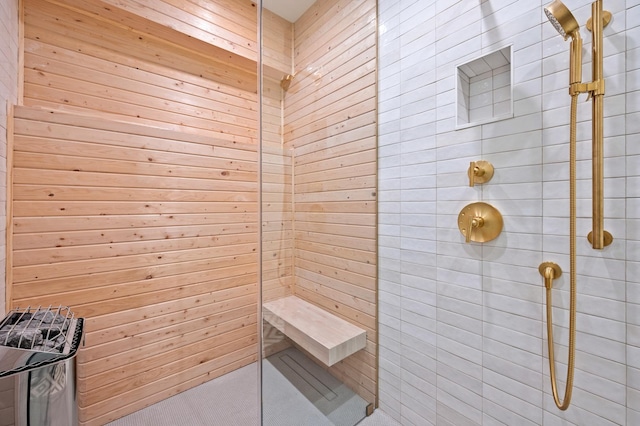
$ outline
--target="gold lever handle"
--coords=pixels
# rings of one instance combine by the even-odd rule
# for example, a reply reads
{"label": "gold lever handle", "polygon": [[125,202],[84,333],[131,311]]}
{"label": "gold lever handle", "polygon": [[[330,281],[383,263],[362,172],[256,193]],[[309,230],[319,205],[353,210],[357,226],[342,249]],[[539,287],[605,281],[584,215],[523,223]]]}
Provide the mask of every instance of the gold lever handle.
{"label": "gold lever handle", "polygon": [[474,187],[476,183],[485,183],[489,181],[493,176],[494,172],[494,168],[491,163],[483,160],[475,161],[470,162],[470,165],[467,173],[469,180],[469,186]]}
{"label": "gold lever handle", "polygon": [[486,242],[495,239],[501,232],[503,225],[503,218],[499,211],[489,204],[481,202],[477,202],[468,205],[463,208],[458,217],[458,225],[460,232],[465,236],[465,243],[476,242]]}
{"label": "gold lever handle", "polygon": [[468,224],[465,236],[465,243],[469,243],[471,240],[471,234],[473,229],[476,228],[481,228],[484,224],[484,219],[481,217],[474,217],[469,220],[468,219]]}
{"label": "gold lever handle", "polygon": [[[472,161],[468,169],[469,186],[474,188],[475,182],[475,177],[480,171],[480,169],[476,166],[476,162]],[[481,173],[484,174],[484,172]]]}

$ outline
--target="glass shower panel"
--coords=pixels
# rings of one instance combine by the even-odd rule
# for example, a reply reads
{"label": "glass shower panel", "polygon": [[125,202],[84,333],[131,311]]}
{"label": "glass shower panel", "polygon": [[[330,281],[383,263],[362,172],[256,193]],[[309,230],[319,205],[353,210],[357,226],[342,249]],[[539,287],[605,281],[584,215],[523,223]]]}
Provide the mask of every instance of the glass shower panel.
{"label": "glass shower panel", "polygon": [[339,1],[263,0],[261,14],[261,201],[261,288],[263,323],[261,347],[262,422],[266,425],[355,425],[374,409],[377,398],[377,373],[376,350],[377,328],[376,205],[376,0]]}

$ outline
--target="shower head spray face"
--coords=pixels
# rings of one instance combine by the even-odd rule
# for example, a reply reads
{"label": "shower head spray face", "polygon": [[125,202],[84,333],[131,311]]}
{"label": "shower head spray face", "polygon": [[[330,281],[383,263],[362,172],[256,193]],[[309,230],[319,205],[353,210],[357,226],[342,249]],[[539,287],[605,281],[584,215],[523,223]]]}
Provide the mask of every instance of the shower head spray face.
{"label": "shower head spray face", "polygon": [[559,0],[555,0],[543,9],[544,11],[550,21],[559,33],[566,41],[569,36],[574,37],[574,33],[578,32],[579,28],[579,24],[566,6]]}
{"label": "shower head spray face", "polygon": [[281,88],[286,92],[289,88],[293,79],[294,76],[290,74],[286,74],[282,79],[280,83]]}

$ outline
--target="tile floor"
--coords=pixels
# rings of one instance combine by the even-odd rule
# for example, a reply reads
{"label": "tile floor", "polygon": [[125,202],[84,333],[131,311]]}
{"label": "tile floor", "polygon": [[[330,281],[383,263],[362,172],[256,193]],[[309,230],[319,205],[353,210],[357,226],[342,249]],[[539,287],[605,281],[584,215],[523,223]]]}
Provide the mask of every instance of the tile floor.
{"label": "tile floor", "polygon": [[[265,390],[263,394],[264,424],[271,426],[360,426],[400,426],[378,408],[370,417],[364,418],[364,408],[367,403],[295,349],[289,349],[272,356],[263,365],[265,381]],[[258,425],[257,374],[256,364],[252,364],[165,400],[108,424],[110,426],[253,426]]]}

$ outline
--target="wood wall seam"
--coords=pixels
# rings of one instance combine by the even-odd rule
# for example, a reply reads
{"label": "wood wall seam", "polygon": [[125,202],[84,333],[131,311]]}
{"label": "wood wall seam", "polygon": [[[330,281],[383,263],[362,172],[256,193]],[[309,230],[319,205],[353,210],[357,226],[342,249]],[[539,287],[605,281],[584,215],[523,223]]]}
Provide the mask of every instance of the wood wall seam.
{"label": "wood wall seam", "polygon": [[9,312],[13,307],[13,224],[13,157],[14,135],[14,105],[9,101],[7,101],[7,119],[6,138],[7,142],[6,159],[7,163],[6,178],[7,185],[6,192],[6,235],[5,272],[6,276],[5,281],[5,312]]}

